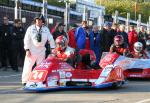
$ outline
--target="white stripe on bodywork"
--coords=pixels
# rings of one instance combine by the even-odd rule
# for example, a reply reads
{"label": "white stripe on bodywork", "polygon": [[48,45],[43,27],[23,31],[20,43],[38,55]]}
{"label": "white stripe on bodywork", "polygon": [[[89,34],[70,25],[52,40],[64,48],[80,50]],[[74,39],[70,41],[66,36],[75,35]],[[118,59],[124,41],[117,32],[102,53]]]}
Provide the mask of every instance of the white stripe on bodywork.
{"label": "white stripe on bodywork", "polygon": [[114,63],[114,65],[120,66],[121,67],[126,70],[126,69],[139,68],[146,69],[150,68],[150,59],[142,59],[130,58],[123,56],[119,56],[119,58],[117,58],[117,59]]}
{"label": "white stripe on bodywork", "polygon": [[103,83],[109,76],[111,72],[114,67],[113,65],[109,65],[105,67],[101,73],[99,77],[95,82],[95,86],[96,85]]}

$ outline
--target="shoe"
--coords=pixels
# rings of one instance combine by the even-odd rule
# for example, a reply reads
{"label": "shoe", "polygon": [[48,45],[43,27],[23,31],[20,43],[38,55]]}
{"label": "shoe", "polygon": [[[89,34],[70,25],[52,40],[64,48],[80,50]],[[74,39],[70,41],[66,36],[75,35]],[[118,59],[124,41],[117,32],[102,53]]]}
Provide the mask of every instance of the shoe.
{"label": "shoe", "polygon": [[25,84],[27,83],[22,83],[23,86],[27,85]]}
{"label": "shoe", "polygon": [[14,68],[12,69],[16,72],[19,72],[19,69],[18,68]]}
{"label": "shoe", "polygon": [[14,67],[11,69],[14,70],[14,71],[19,72],[19,70],[17,66],[16,68]]}
{"label": "shoe", "polygon": [[15,72],[19,72],[19,69],[15,69]]}
{"label": "shoe", "polygon": [[7,68],[4,68],[3,71],[7,71]]}

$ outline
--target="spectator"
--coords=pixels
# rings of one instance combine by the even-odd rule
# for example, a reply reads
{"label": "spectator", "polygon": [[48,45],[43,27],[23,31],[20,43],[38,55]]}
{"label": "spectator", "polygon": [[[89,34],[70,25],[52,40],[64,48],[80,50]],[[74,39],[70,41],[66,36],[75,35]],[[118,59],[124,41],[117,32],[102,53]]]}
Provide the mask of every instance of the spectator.
{"label": "spectator", "polygon": [[110,48],[111,45],[113,44],[114,34],[111,28],[111,24],[107,22],[104,24],[104,29],[100,31],[102,34],[102,38],[103,38],[102,42],[103,42],[102,46],[104,47],[103,51],[106,52],[108,52]]}
{"label": "spectator", "polygon": [[134,26],[130,26],[130,30],[128,34],[128,36],[129,48],[130,52],[132,52],[134,47],[134,43],[138,41],[138,37],[137,33],[134,28]]}
{"label": "spectator", "polygon": [[96,62],[94,64],[95,66],[99,66],[99,62],[102,54],[101,45],[101,39],[102,39],[100,34],[98,30],[98,26],[94,25],[92,30],[89,35],[90,45],[90,49],[93,50],[96,55]]}
{"label": "spectator", "polygon": [[117,23],[113,23],[112,28],[111,26],[112,30],[114,36],[118,34],[119,30],[119,25]]}
{"label": "spectator", "polygon": [[49,29],[44,25],[45,21],[44,17],[42,16],[44,15],[41,15],[37,16],[34,20],[35,23],[33,25],[29,26],[26,32],[24,40],[24,48],[26,52],[26,55],[23,69],[22,78],[22,84],[25,85],[27,81],[32,70],[33,65],[36,63],[37,65],[41,63],[45,58],[45,49],[46,51],[45,45],[47,41],[49,42],[51,49],[55,48],[55,43],[53,38],[49,31]]}
{"label": "spectator", "polygon": [[77,47],[75,37],[75,31],[77,27],[77,25],[75,24],[70,24],[70,30],[68,31],[69,43],[68,45],[73,48],[76,48]]}
{"label": "spectator", "polygon": [[149,59],[150,57],[150,39],[146,41],[146,51],[148,55]]}
{"label": "spectator", "polygon": [[86,39],[86,32],[84,28],[87,27],[87,21],[82,21],[82,26],[78,27],[75,32],[75,37],[77,45],[77,48],[81,49],[85,49]]}
{"label": "spectator", "polygon": [[54,33],[59,23],[56,23],[51,29],[50,31],[52,35]]}
{"label": "spectator", "polygon": [[19,64],[17,58],[18,60],[18,56],[20,57],[19,60],[20,59],[22,63],[21,66],[23,66],[24,57],[25,53],[23,46],[25,46],[23,44],[23,40],[25,32],[24,28],[22,27],[21,22],[19,19],[16,19],[14,22],[14,27],[12,33],[13,31],[12,36],[12,53],[13,65],[15,70],[18,71],[18,68]]}
{"label": "spectator", "polygon": [[150,30],[148,30],[147,33],[147,40],[149,40],[150,38]]}
{"label": "spectator", "polygon": [[66,37],[68,40],[68,37],[65,31],[64,30],[65,25],[63,23],[59,23],[57,27],[56,28],[56,29],[53,33],[53,37],[55,41],[57,37],[62,35]]}
{"label": "spectator", "polygon": [[142,25],[140,28],[140,32],[138,34],[138,41],[142,43],[143,45],[143,49],[147,48],[146,47],[147,34],[145,31],[144,27]]}
{"label": "spectator", "polygon": [[86,38],[85,49],[88,49],[89,51],[90,47],[90,42],[89,38],[90,28],[88,26],[84,28],[86,32]]}
{"label": "spectator", "polygon": [[117,33],[118,35],[122,35],[125,43],[128,45],[128,35],[125,31],[125,24],[124,26],[123,24],[119,26],[119,32]]}
{"label": "spectator", "polygon": [[[12,42],[12,38],[11,38],[13,26],[9,24],[9,18],[6,16],[4,16],[3,19],[3,23],[0,28],[0,32],[1,36],[0,35],[1,39],[1,54],[2,58],[1,56],[2,61],[0,62],[2,62],[2,66],[4,69],[2,70],[6,71],[8,66],[7,59],[8,59],[10,65],[13,67],[12,65],[13,65],[12,60],[13,62],[12,55],[12,48],[11,44]],[[15,68],[11,68],[13,69]]]}

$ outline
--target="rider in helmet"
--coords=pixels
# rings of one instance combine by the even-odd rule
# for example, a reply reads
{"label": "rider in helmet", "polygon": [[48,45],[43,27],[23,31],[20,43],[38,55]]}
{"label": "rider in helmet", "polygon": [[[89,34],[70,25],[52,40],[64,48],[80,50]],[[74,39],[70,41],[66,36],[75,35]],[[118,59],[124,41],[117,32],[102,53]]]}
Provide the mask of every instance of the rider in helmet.
{"label": "rider in helmet", "polygon": [[134,45],[134,50],[135,51],[131,52],[133,58],[139,58],[140,60],[140,58],[144,59],[148,59],[148,57],[146,53],[143,48],[143,44],[140,42],[136,42]]}
{"label": "rider in helmet", "polygon": [[65,36],[61,35],[62,36],[58,36],[55,41],[56,45],[56,47],[53,51],[52,49],[52,54],[54,55],[61,60],[65,61],[72,65],[73,67],[73,59],[75,55],[75,50],[72,48],[68,46],[68,40]]}
{"label": "rider in helmet", "polygon": [[122,35],[116,35],[114,38],[114,43],[111,45],[110,50],[111,54],[113,52],[115,52],[121,55],[127,55],[127,54],[129,50],[128,49],[128,45],[125,43]]}

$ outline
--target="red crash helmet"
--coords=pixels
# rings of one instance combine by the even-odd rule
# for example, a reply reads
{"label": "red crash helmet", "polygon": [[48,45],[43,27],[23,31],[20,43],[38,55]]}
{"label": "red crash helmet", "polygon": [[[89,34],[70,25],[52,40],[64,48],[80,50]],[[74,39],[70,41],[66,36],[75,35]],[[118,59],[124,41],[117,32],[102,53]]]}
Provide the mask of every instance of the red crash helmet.
{"label": "red crash helmet", "polygon": [[116,35],[114,38],[114,44],[117,46],[119,46],[123,44],[123,39],[122,35]]}
{"label": "red crash helmet", "polygon": [[55,41],[56,43],[56,47],[58,51],[63,50],[67,47],[68,41],[66,37],[62,35],[63,36],[58,36]]}

